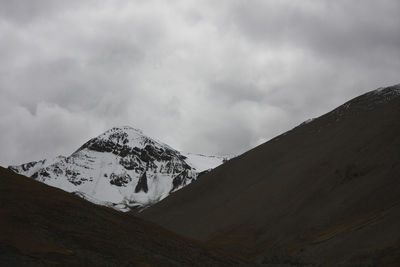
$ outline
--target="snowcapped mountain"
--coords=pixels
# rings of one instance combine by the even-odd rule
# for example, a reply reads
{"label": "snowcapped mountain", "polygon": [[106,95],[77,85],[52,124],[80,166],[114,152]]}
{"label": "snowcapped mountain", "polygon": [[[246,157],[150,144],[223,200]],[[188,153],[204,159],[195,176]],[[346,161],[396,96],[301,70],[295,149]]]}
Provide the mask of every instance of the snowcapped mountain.
{"label": "snowcapped mountain", "polygon": [[69,157],[60,156],[54,159],[27,163],[17,166],[9,166],[9,169],[17,173],[27,176],[44,183],[76,194],[94,203],[109,206],[122,211],[140,210],[158,202],[177,190],[187,185],[197,178],[199,173],[216,167],[224,162],[227,158],[186,153],[182,153],[159,141],[146,136],[139,130],[128,126],[112,128],[99,136],[88,141]]}

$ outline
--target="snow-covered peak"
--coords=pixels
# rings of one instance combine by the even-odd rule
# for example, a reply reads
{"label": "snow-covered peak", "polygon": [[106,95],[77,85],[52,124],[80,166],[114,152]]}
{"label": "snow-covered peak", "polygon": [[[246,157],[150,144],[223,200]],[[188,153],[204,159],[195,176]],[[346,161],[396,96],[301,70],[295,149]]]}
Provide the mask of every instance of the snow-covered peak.
{"label": "snow-covered peak", "polygon": [[227,159],[220,157],[212,157],[187,153],[182,153],[159,141],[144,135],[142,131],[128,126],[113,128],[88,141],[75,152],[68,157],[60,157],[50,160],[43,160],[36,162],[32,162],[18,166],[10,166],[9,169],[47,184],[76,194],[94,203],[110,206],[122,211],[128,211],[134,209],[142,209],[159,201],[195,180],[200,172],[213,168],[223,163]]}
{"label": "snow-covered peak", "polygon": [[154,147],[158,149],[168,150],[172,150],[176,153],[180,153],[173,149],[169,146],[155,139],[145,135],[141,130],[128,126],[124,126],[120,127],[115,127],[108,130],[102,134],[90,140],[81,147],[78,151],[86,148],[92,150],[103,152],[109,152],[116,149],[125,150],[134,148],[141,149],[145,148],[146,146],[150,146]]}
{"label": "snow-covered peak", "polygon": [[102,134],[97,137],[100,138],[109,138],[116,134],[120,133],[124,134],[129,138],[135,139],[136,138],[145,136],[142,130],[128,126],[123,126],[119,127],[114,127],[106,131]]}

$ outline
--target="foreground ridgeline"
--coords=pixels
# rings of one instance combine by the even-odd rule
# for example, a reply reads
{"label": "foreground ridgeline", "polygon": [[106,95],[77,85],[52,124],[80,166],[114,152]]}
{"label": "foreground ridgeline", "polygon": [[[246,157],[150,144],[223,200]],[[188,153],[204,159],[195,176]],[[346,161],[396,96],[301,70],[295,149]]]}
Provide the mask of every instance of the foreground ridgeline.
{"label": "foreground ridgeline", "polygon": [[198,243],[186,240],[151,223],[145,221],[130,214],[122,213],[106,207],[95,205],[69,193],[43,184],[0,167],[0,266],[11,266],[234,266],[246,264],[244,262],[226,254],[222,255]]}
{"label": "foreground ridgeline", "polygon": [[140,210],[149,206],[159,201],[195,180],[200,173],[220,165],[226,159],[222,157],[206,156],[180,152],[161,142],[144,135],[140,130],[126,126],[113,128],[99,136],[90,140],[69,157],[60,156],[54,159],[28,163],[17,166],[10,166],[9,169],[15,172],[32,178],[36,180],[78,195],[94,203],[109,206],[121,211]]}
{"label": "foreground ridgeline", "polygon": [[231,160],[206,174],[200,179],[143,212],[141,216],[180,234],[244,256],[260,264],[286,266],[318,265],[325,266],[400,266],[400,85],[372,91],[356,98],[320,117],[305,123]]}

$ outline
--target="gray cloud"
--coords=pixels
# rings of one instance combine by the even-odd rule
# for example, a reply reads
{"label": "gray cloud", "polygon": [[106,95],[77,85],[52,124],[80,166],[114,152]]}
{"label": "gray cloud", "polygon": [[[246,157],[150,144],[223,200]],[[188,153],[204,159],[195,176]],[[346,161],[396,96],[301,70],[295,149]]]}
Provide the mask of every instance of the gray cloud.
{"label": "gray cloud", "polygon": [[0,165],[15,164],[36,159],[70,153],[88,139],[115,125],[132,125],[178,149],[207,154],[238,154],[290,128],[311,117],[321,115],[350,98],[377,87],[398,83],[400,66],[400,4],[397,0],[335,1],[259,1],[168,1],[124,1],[120,0],[94,1],[22,0],[0,1],[0,129],[2,133],[0,140]]}
{"label": "gray cloud", "polygon": [[52,16],[66,12],[74,8],[80,8],[77,0],[66,1],[58,0],[33,0],[29,1],[23,0],[12,0],[14,1],[0,0],[0,16],[4,19],[8,20],[13,23],[22,24],[31,23],[36,20],[42,20],[50,19]]}

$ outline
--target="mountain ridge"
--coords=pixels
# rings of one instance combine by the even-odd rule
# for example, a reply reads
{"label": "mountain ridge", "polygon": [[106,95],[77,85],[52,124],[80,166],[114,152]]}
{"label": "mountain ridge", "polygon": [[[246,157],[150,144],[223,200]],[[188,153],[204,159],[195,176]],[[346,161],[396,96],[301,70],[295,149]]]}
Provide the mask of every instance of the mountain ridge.
{"label": "mountain ridge", "polygon": [[0,167],[0,224],[0,261],[2,266],[231,266],[246,265],[246,261],[235,256],[224,254],[208,247],[201,243],[186,239],[149,222],[127,213],[122,213],[107,207],[95,205],[60,189],[47,185]]}
{"label": "mountain ridge", "polygon": [[214,169],[192,184],[161,202],[144,211],[140,216],[187,237],[201,240],[252,259],[256,262],[264,264],[311,265],[386,265],[400,261],[400,233],[397,227],[400,223],[400,185],[398,181],[400,171],[400,84],[366,93],[349,101],[328,113],[296,127],[241,155]]}

